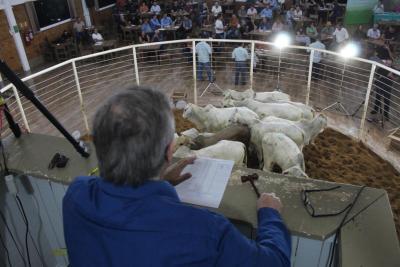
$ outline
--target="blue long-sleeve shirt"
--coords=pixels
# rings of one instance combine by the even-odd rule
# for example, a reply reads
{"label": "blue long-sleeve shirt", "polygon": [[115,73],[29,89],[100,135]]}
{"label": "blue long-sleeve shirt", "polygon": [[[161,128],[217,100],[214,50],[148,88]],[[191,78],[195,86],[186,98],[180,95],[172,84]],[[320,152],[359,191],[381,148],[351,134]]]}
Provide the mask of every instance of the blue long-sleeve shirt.
{"label": "blue long-sleeve shirt", "polygon": [[167,17],[162,18],[161,21],[161,26],[163,27],[167,27],[171,26],[173,22],[171,18],[167,16]]}
{"label": "blue long-sleeve shirt", "polygon": [[271,19],[272,19],[273,13],[272,14],[272,9],[268,8],[264,8],[261,12],[260,15],[261,17],[265,17]]}
{"label": "blue long-sleeve shirt", "polygon": [[120,267],[139,266],[183,266],[187,267],[196,266],[262,266],[273,267],[290,266],[290,255],[291,249],[290,236],[279,214],[275,209],[263,208],[258,211],[258,218],[259,224],[257,241],[253,241],[246,238],[224,217],[205,209],[195,208],[181,203],[173,186],[164,181],[150,181],[136,188],[128,186],[116,186],[98,177],[78,177],[70,186],[63,200],[63,210],[64,230],[70,264],[75,267],[109,267],[116,266]]}
{"label": "blue long-sleeve shirt", "polygon": [[144,33],[149,33],[153,32],[153,30],[150,24],[151,23],[143,23],[141,27],[141,31]]}
{"label": "blue long-sleeve shirt", "polygon": [[153,31],[154,31],[159,28],[161,27],[160,21],[156,18],[152,18],[150,21],[150,25]]}

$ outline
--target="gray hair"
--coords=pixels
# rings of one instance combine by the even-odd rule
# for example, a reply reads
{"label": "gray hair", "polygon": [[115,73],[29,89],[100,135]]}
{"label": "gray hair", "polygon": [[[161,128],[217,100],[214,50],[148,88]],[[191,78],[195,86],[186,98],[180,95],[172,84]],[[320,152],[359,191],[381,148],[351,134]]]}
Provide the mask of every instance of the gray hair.
{"label": "gray hair", "polygon": [[117,94],[110,98],[96,113],[93,125],[93,139],[99,164],[100,175],[105,179],[115,184],[126,184],[134,186],[138,186],[153,178],[158,177],[166,160],[166,153],[168,145],[172,142],[175,130],[174,120],[172,115],[170,103],[168,97],[161,92],[150,88],[135,87]]}

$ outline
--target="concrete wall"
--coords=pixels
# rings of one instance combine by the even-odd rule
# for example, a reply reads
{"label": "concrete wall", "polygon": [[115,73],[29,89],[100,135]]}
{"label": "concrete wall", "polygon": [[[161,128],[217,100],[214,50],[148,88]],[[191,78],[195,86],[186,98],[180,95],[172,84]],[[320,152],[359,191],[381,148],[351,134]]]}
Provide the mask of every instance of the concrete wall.
{"label": "concrete wall", "polygon": [[[23,176],[14,178],[18,189],[18,194],[23,204],[29,223],[30,234],[28,242],[32,266],[59,267],[64,267],[68,266],[68,260],[66,254],[62,218],[62,199],[67,189],[66,185],[32,177]],[[327,266],[327,262],[333,239],[332,237],[324,241],[308,239],[303,237],[292,236],[292,267],[322,267]],[[0,210],[5,216],[6,222],[12,234],[16,240],[18,248],[26,259],[25,238],[25,233],[26,227],[15,197],[7,191],[4,179],[0,179]],[[0,237],[5,243],[8,250],[12,266],[24,266],[22,258],[19,253],[3,220],[0,217]],[[6,252],[0,242],[0,266],[9,267]]]}
{"label": "concrete wall", "polygon": [[[46,38],[51,42],[59,38],[64,30],[71,32],[73,23],[72,21],[52,28],[34,33],[34,38],[30,45],[24,44],[27,56],[31,66],[34,67],[42,63],[43,59],[41,55],[41,44],[43,44]],[[20,71],[22,68],[17,53],[12,36],[9,33],[9,27],[4,10],[0,10],[0,58],[4,60],[13,70]],[[22,37],[23,39],[23,32],[32,28],[27,13],[25,3],[14,7],[13,9],[16,20],[21,32]],[[92,23],[95,25],[103,25],[112,19],[112,8],[101,11],[97,11],[92,8],[90,12],[92,17]],[[83,18],[81,0],[74,0],[75,14]]]}

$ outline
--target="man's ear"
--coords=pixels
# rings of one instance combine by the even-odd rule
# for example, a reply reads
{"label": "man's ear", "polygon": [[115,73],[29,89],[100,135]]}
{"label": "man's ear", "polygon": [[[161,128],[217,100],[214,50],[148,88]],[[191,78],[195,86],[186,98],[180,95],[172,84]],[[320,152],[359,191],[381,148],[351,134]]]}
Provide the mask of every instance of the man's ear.
{"label": "man's ear", "polygon": [[174,150],[175,145],[175,141],[173,139],[167,147],[166,153],[166,157],[167,163],[170,163],[172,161]]}

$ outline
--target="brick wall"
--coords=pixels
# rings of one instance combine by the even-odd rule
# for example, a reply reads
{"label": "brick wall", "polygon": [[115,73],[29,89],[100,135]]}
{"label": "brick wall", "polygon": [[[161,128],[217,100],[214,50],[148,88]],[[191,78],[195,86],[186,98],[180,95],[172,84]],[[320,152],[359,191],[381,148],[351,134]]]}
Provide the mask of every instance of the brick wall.
{"label": "brick wall", "polygon": [[[41,54],[41,46],[44,42],[46,38],[51,42],[60,37],[63,31],[66,30],[72,33],[72,28],[73,22],[68,22],[53,28],[35,33],[34,38],[30,45],[24,44],[26,53],[31,66],[32,67],[43,62]],[[21,71],[22,67],[16,50],[13,38],[9,33],[9,27],[4,10],[0,10],[0,58],[4,60],[13,70]],[[24,39],[23,32],[31,27],[26,10],[24,5],[18,5],[12,8],[18,25],[21,29],[21,35]],[[103,25],[112,20],[112,9],[111,8],[101,11],[90,10],[93,25]],[[75,11],[77,15],[83,18],[82,6],[81,5],[81,0],[75,0]]]}

